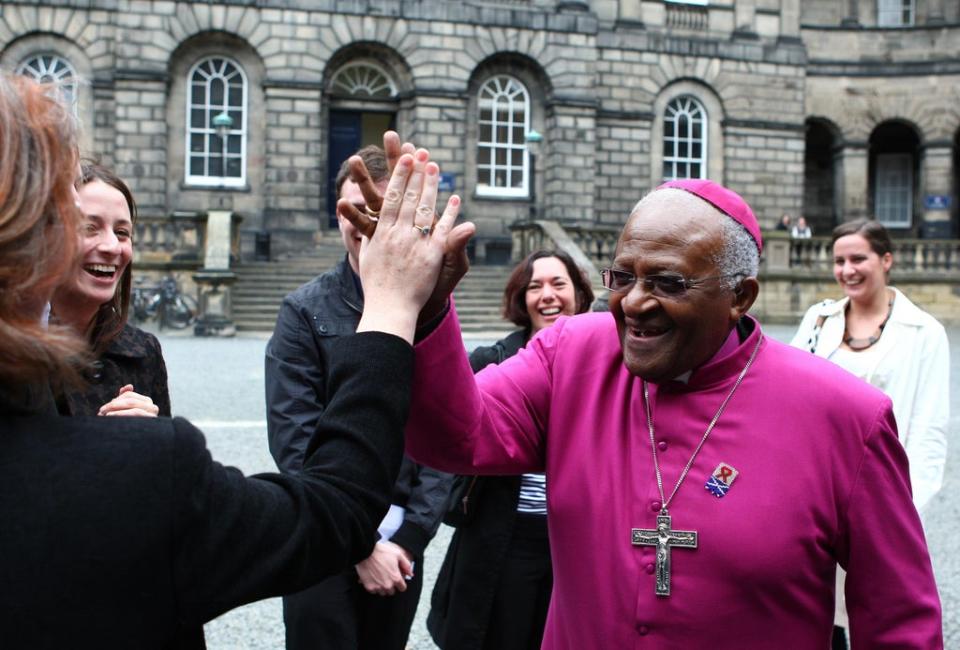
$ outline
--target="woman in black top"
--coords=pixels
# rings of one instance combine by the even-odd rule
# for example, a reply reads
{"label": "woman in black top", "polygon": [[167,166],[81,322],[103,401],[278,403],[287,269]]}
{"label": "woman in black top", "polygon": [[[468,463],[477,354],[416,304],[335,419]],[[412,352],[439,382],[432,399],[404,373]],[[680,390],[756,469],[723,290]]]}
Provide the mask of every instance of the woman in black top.
{"label": "woman in black top", "polygon": [[0,513],[0,622],[4,649],[91,648],[185,649],[203,647],[203,623],[241,604],[302,589],[369,556],[400,467],[414,361],[412,346],[418,313],[438,284],[443,255],[461,260],[473,225],[452,227],[460,200],[453,196],[438,224],[431,228],[438,183],[438,166],[401,155],[374,233],[364,243],[359,264],[367,301],[355,336],[344,337],[329,359],[327,404],[299,475],[261,474],[251,478],[213,461],[201,433],[183,418],[58,417],[49,386],[79,379],[74,369],[83,358],[88,343],[67,325],[43,322],[43,312],[55,289],[72,269],[78,252],[77,229],[83,224],[73,183],[77,161],[73,116],[56,98],[57,91],[0,71]]}
{"label": "woman in black top", "polygon": [[154,336],[127,323],[131,289],[134,223],[136,218],[136,205],[129,187],[109,169],[95,163],[84,163],[81,168],[81,178],[78,184],[79,206],[84,215],[79,240],[81,258],[76,268],[58,288],[52,301],[52,319],[69,326],[87,338],[96,358],[84,374],[87,381],[83,387],[68,389],[58,396],[58,409],[64,415],[114,415],[169,416],[171,411],[167,382],[167,373],[159,342]]}
{"label": "woman in black top", "polygon": [[[466,517],[449,521],[459,526],[450,544],[433,592],[427,625],[435,642],[444,650],[539,650],[553,582],[547,529],[545,479],[542,473],[521,476],[459,477],[466,487],[466,503],[452,505],[466,510]],[[504,317],[521,327],[492,346],[476,348],[469,358],[475,373],[492,363],[498,364],[517,353],[537,331],[550,327],[558,318],[588,311],[594,296],[588,280],[567,253],[543,250],[531,254],[513,270],[504,291]]]}

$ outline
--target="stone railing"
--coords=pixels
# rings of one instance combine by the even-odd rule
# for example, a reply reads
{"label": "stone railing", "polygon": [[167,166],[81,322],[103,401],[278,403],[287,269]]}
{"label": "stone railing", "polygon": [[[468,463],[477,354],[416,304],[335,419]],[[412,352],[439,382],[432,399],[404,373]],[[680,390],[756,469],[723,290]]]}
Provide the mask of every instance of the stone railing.
{"label": "stone railing", "polygon": [[[830,238],[792,239],[784,232],[763,232],[764,250],[760,271],[762,290],[751,311],[765,322],[795,324],[810,305],[826,298],[836,299],[843,296],[832,275],[833,262]],[[946,324],[960,325],[960,292],[954,291],[960,284],[960,240],[920,239],[895,239],[894,244],[894,265],[890,280],[916,303]],[[566,249],[590,275],[599,296],[603,296],[598,270],[609,266],[621,231],[620,226],[565,226],[549,221],[526,221],[513,224],[513,256],[515,261],[540,248]]]}
{"label": "stone railing", "polygon": [[[927,274],[931,276],[948,276],[960,281],[960,240],[930,239],[893,239],[894,276],[911,273]],[[764,233],[765,250],[763,270],[773,272],[789,270],[827,272],[832,273],[833,263],[832,249],[829,237],[815,237],[807,239],[790,239],[785,233],[777,232]]]}
{"label": "stone railing", "polygon": [[703,6],[683,4],[668,3],[665,3],[666,11],[666,25],[668,28],[697,31],[706,31],[709,23],[709,10],[707,6]]}
{"label": "stone railing", "polygon": [[135,225],[134,247],[135,255],[135,269],[150,271],[165,270],[195,270],[203,265],[207,215],[199,212],[175,212],[171,215],[160,217],[140,216]]}
{"label": "stone railing", "polygon": [[142,216],[136,222],[134,245],[135,257],[134,270],[139,279],[151,278],[154,283],[164,276],[172,275],[183,292],[194,297],[199,306],[194,332],[203,336],[231,336],[236,332],[232,320],[231,286],[237,277],[230,269],[239,254],[239,217],[227,211],[212,210],[208,212],[175,212],[168,216],[158,217]]}

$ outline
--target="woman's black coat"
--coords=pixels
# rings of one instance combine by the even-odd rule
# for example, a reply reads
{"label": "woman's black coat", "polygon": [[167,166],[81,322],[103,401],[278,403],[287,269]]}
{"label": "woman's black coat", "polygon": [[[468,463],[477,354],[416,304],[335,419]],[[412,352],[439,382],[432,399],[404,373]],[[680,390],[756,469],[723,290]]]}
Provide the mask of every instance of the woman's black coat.
{"label": "woman's black coat", "polygon": [[[439,573],[431,598],[431,607],[426,626],[437,645],[446,650],[478,650],[482,648],[495,593],[516,520],[521,480],[520,476],[484,477],[478,480],[479,493],[474,500],[476,512],[470,523],[456,530]],[[470,356],[471,367],[476,372],[493,363],[497,364],[517,353],[526,343],[528,334],[519,329],[492,346],[477,348]]]}
{"label": "woman's black coat", "polygon": [[202,623],[242,604],[302,589],[369,556],[400,466],[413,363],[412,347],[397,337],[371,332],[343,338],[331,356],[329,383],[331,398],[308,450],[303,473],[295,477],[269,473],[250,477],[212,461],[201,433],[184,419],[117,417],[57,417],[50,390],[15,383],[0,385],[0,628],[4,649],[115,648],[159,649],[203,647]]}

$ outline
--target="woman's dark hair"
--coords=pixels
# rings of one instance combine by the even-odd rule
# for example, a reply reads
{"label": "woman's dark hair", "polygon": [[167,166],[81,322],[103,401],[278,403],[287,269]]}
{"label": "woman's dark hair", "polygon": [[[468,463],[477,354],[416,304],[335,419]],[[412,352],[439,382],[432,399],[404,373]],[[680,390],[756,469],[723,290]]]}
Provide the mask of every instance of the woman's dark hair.
{"label": "woman's dark hair", "polygon": [[551,257],[559,259],[565,266],[573,284],[576,302],[575,313],[583,313],[589,310],[594,295],[588,278],[568,254],[561,251],[541,249],[530,254],[514,268],[505,286],[503,305],[503,317],[528,331],[532,325],[526,304],[525,294],[533,273],[533,265],[536,260]]}
{"label": "woman's dark hair", "polygon": [[[112,299],[99,308],[94,318],[94,322],[90,337],[90,343],[95,353],[101,353],[122,330],[127,321],[131,296],[133,262],[131,261],[124,271],[118,284]],[[126,201],[131,217],[131,222],[135,224],[137,216],[136,202],[128,185],[110,169],[94,161],[84,160],[81,165],[81,178],[79,187],[95,181],[100,181],[120,192]]]}
{"label": "woman's dark hair", "polygon": [[832,233],[831,246],[842,237],[856,234],[862,236],[868,243],[870,247],[878,256],[882,257],[887,253],[893,253],[892,242],[885,227],[874,219],[861,218],[851,221],[842,223],[835,228]]}

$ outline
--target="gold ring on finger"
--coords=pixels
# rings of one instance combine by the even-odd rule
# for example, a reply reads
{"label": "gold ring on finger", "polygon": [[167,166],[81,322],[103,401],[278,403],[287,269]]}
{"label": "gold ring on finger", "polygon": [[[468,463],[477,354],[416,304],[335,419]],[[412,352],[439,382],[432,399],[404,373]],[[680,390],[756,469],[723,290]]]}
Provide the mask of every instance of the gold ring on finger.
{"label": "gold ring on finger", "polygon": [[413,228],[417,230],[424,236],[429,236],[431,230],[431,226],[420,226],[414,225]]}
{"label": "gold ring on finger", "polygon": [[365,205],[364,210],[366,214],[371,221],[378,221],[380,214],[380,210],[374,210],[369,207]]}

